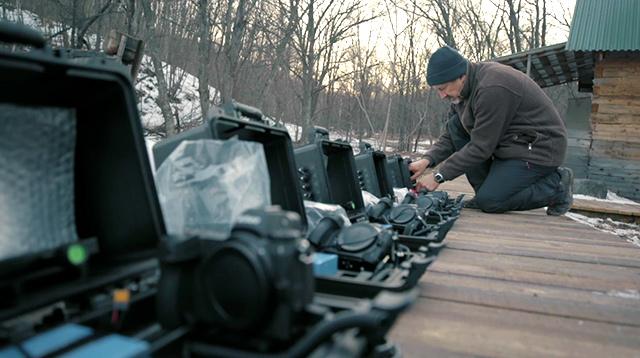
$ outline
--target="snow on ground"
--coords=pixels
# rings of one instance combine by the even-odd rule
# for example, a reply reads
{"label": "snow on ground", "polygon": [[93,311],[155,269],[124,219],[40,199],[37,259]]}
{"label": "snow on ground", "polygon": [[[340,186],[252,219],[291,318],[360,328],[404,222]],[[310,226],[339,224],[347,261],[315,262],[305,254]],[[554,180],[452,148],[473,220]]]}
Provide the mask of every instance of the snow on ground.
{"label": "snow on ground", "polygon": [[[635,245],[640,247],[640,225],[627,223],[616,221],[610,218],[605,219],[588,217],[580,214],[570,212],[566,214],[566,216],[576,221],[590,226],[602,231],[614,234],[627,241]],[[640,205],[640,204],[632,200],[620,196],[608,190],[606,199],[602,199],[590,196],[577,194],[574,195],[574,199],[588,200],[602,202],[632,205]]]}
{"label": "snow on ground", "polygon": [[600,218],[587,217],[587,216],[571,212],[566,214],[566,216],[576,221],[592,227],[601,231],[611,233],[623,239],[628,242],[640,247],[640,225],[621,222],[613,220],[609,218],[604,219]]}
{"label": "snow on ground", "polygon": [[574,195],[574,199],[588,200],[604,202],[608,202],[622,204],[636,205],[640,205],[640,204],[630,199],[619,196],[613,192],[609,191],[608,190],[606,199],[603,199],[585,195],[577,194]]}
{"label": "snow on ground", "polygon": [[[71,38],[72,32],[71,28],[57,22],[47,20],[32,12],[27,10],[18,9],[9,7],[12,5],[3,5],[3,8],[0,13],[4,20],[26,25],[39,31],[45,34],[59,34],[50,40],[53,47],[60,47],[64,46],[62,34],[66,33],[66,38]],[[92,48],[95,48],[97,37],[95,34],[89,34],[84,37]]]}
{"label": "snow on ground", "polygon": [[[138,96],[139,101],[138,105],[143,124],[148,127],[152,127],[160,125],[164,122],[161,111],[156,101],[158,95],[157,84],[157,79],[153,71],[153,67],[151,60],[148,56],[144,56],[138,78],[135,85],[136,92]],[[188,73],[183,73],[184,77],[180,87],[176,91],[175,95],[171,97],[170,104],[174,117],[176,114],[182,124],[196,121],[201,118],[201,113],[198,88],[199,84],[198,78]],[[209,90],[213,98],[217,92],[214,87],[209,86]],[[169,66],[163,62],[165,75],[168,79],[167,67]]]}
{"label": "snow on ground", "polygon": [[47,22],[42,20],[38,15],[32,12],[25,10],[12,9],[5,5],[3,5],[2,13],[5,19],[16,23],[23,24],[43,32],[44,33],[48,33],[52,30],[56,30],[50,33],[54,33],[58,31],[61,26],[57,23]]}
{"label": "snow on ground", "polygon": [[627,299],[631,299],[640,300],[640,291],[632,289],[627,289],[622,291],[616,290],[610,290],[604,293],[602,292],[595,291],[594,294],[598,294],[602,295],[605,294],[608,296],[622,298]]}

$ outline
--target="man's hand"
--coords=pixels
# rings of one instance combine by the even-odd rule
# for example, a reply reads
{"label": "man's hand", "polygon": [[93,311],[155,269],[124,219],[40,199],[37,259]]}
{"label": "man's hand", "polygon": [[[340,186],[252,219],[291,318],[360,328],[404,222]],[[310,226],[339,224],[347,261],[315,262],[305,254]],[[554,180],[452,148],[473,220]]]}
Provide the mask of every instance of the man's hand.
{"label": "man's hand", "polygon": [[422,159],[417,161],[416,161],[409,164],[409,170],[414,174],[411,176],[411,180],[415,180],[422,175],[430,163],[428,159]]}
{"label": "man's hand", "polygon": [[420,190],[423,188],[430,192],[436,190],[440,184],[436,182],[434,176],[432,175],[427,175],[420,179],[422,180],[417,181],[416,186],[416,190]]}

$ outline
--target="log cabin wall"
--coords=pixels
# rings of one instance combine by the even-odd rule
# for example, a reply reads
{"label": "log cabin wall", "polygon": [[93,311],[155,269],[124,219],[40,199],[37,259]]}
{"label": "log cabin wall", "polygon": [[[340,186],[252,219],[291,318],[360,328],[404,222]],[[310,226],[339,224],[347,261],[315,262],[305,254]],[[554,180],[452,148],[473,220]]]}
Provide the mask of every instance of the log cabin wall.
{"label": "log cabin wall", "polygon": [[632,199],[640,200],[640,53],[634,52],[613,53],[609,52],[598,56],[595,67],[591,120],[592,140],[590,149],[589,168],[589,179],[603,181],[611,191]]}

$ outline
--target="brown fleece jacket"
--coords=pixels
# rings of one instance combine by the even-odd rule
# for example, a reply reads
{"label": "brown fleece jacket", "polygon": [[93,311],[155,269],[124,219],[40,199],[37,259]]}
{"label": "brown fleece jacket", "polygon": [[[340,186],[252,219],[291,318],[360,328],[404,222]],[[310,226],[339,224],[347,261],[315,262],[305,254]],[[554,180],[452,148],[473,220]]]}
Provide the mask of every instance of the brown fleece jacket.
{"label": "brown fleece jacket", "polygon": [[[563,121],[549,98],[536,83],[523,73],[510,67],[496,63],[478,63],[469,65],[465,82],[461,94],[464,104],[452,106],[458,112],[464,128],[470,133],[470,141],[456,153],[448,133],[443,134],[438,141],[425,155],[432,167],[446,159],[439,169],[445,180],[451,180],[465,173],[466,169],[482,163],[492,156],[499,159],[517,159],[544,166],[559,166],[564,162],[567,146],[567,132]],[[449,120],[457,120],[456,115]]]}

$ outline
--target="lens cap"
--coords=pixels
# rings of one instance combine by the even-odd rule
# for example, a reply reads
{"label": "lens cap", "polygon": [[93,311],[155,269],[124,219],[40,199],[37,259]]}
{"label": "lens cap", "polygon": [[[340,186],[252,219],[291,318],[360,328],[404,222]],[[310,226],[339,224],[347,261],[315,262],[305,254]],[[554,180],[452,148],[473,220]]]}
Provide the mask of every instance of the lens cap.
{"label": "lens cap", "polygon": [[400,204],[392,209],[389,216],[389,220],[394,223],[401,224],[406,224],[415,219],[416,217],[416,207],[411,205],[405,204]]}
{"label": "lens cap", "polygon": [[435,198],[425,195],[420,195],[416,200],[416,205],[421,208],[426,209],[432,209],[435,205]]}
{"label": "lens cap", "polygon": [[356,223],[343,229],[337,237],[337,244],[341,250],[352,252],[359,252],[369,247],[377,241],[380,230],[377,226],[375,226],[370,223]]}

